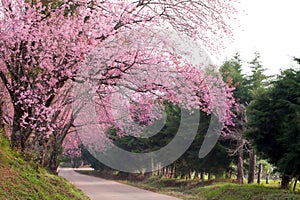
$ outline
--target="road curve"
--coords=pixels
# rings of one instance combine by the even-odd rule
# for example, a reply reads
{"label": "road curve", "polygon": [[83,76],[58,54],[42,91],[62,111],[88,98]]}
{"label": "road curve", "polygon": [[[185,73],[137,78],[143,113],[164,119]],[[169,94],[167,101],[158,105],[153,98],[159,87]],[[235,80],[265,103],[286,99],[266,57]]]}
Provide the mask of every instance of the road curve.
{"label": "road curve", "polygon": [[130,186],[113,181],[107,180],[101,178],[80,174],[76,172],[72,169],[63,169],[59,168],[59,175],[67,179],[74,185],[80,189],[89,197],[93,200],[179,200],[178,198],[172,197],[165,195],[159,194],[149,191]]}

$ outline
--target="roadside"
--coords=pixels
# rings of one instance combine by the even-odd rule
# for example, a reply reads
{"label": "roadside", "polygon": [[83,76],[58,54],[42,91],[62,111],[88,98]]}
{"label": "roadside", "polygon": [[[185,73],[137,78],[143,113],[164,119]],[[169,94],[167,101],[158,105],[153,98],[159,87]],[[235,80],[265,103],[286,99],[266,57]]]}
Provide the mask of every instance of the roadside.
{"label": "roadside", "polygon": [[233,183],[228,180],[223,180],[219,181],[213,180],[208,181],[172,179],[163,177],[153,176],[149,178],[143,178],[140,176],[134,176],[134,177],[123,174],[113,173],[102,173],[95,171],[81,171],[80,173],[88,174],[88,175],[106,178],[106,179],[110,179],[144,189],[155,192],[174,196],[182,199],[191,200],[204,200],[208,199],[221,200],[242,200],[240,199],[246,200],[269,199],[271,200],[276,199],[284,199],[295,200],[300,199],[300,193],[296,194],[291,191],[283,190],[278,189],[278,183],[269,184],[268,186],[264,185],[250,184],[246,184],[242,185]]}

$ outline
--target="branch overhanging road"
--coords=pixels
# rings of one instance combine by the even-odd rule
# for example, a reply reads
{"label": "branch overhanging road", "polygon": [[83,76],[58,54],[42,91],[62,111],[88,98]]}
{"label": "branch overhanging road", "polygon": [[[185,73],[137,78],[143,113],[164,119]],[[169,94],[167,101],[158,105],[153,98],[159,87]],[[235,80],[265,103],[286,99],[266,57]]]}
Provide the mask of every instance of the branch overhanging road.
{"label": "branch overhanging road", "polygon": [[156,193],[131,186],[119,183],[114,181],[106,180],[101,178],[80,174],[74,171],[74,169],[68,168],[60,168],[58,171],[60,176],[62,176],[84,192],[92,200],[179,200],[178,198]]}

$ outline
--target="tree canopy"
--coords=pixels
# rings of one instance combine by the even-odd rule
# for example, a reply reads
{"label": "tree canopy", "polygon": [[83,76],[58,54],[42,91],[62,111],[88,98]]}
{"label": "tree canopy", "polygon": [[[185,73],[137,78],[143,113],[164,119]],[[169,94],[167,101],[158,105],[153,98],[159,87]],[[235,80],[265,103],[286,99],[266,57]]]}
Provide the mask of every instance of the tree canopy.
{"label": "tree canopy", "polygon": [[278,168],[279,171],[286,175],[293,177],[300,175],[300,125],[300,70],[288,69],[281,72],[281,75],[278,76],[277,80],[273,81],[271,85],[268,89],[253,100],[248,108],[249,124],[253,129],[247,135],[253,140],[254,144],[263,157],[267,159]]}

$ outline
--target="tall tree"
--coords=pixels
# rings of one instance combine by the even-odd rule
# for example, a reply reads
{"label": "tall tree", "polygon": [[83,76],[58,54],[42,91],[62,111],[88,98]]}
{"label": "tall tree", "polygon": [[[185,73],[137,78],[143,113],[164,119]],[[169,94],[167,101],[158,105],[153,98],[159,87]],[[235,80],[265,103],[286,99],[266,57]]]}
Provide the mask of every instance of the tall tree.
{"label": "tall tree", "polygon": [[235,89],[233,92],[234,96],[239,104],[248,104],[246,103],[250,101],[250,94],[247,87],[248,87],[248,83],[247,78],[242,72],[242,68],[243,62],[240,57],[240,53],[236,53],[233,57],[233,58],[227,61],[222,65],[221,70],[222,75],[225,82],[235,87]]}
{"label": "tall tree", "polygon": [[240,56],[237,52],[236,55],[230,60],[225,62],[222,67],[221,70],[223,76],[223,80],[227,82],[227,84],[235,86],[234,96],[237,100],[238,106],[237,110],[235,111],[236,117],[234,120],[235,126],[230,128],[231,133],[224,138],[230,141],[229,151],[232,156],[237,156],[237,182],[243,185],[244,181],[244,159],[245,149],[248,143],[247,139],[244,137],[243,133],[247,130],[246,109],[246,104],[250,99],[250,95],[247,88],[245,75],[242,74],[242,59],[241,61]]}
{"label": "tall tree", "polygon": [[[0,0],[0,74],[1,82],[6,89],[10,96],[10,102],[13,106],[13,112],[11,139],[12,146],[23,151],[27,149],[45,147],[46,152],[51,147],[51,159],[55,160],[58,148],[73,124],[78,110],[70,109],[70,105],[77,99],[71,98],[72,92],[65,94],[71,89],[74,82],[79,83],[96,80],[97,102],[99,106],[99,118],[102,124],[107,128],[112,124],[123,130],[126,123],[114,120],[110,103],[114,93],[122,87],[131,91],[132,102],[131,110],[138,110],[141,106],[145,110],[149,109],[153,103],[158,103],[161,99],[179,103],[179,99],[188,107],[195,107],[210,112],[210,103],[208,87],[204,83],[213,82],[226,89],[216,78],[207,78],[194,65],[175,55],[172,48],[167,49],[168,45],[172,46],[167,37],[153,31],[153,27],[159,27],[163,30],[172,29],[183,35],[198,40],[212,50],[217,50],[220,45],[215,45],[221,37],[231,35],[229,21],[223,20],[230,18],[235,9],[232,1],[212,2],[207,0],[199,2],[191,0],[183,2],[179,1],[143,0],[131,2],[122,0],[108,1],[95,0],[91,1],[74,0],[50,1]],[[181,75],[190,83],[184,84],[169,73],[167,69]],[[139,116],[141,120],[158,116],[152,113],[145,113]],[[150,42],[161,41],[165,48],[160,45],[149,45]],[[219,39],[208,41],[206,36],[215,36]],[[80,70],[89,72],[89,78],[82,74]],[[229,109],[231,100],[227,100],[228,108],[226,112],[230,113]],[[176,92],[182,94],[177,98],[173,97]],[[89,63],[94,55],[101,55]],[[195,96],[187,95],[192,89]],[[164,77],[160,79],[165,83],[157,81],[158,77]]]}
{"label": "tall tree", "polygon": [[250,98],[248,102],[249,104],[251,100],[252,99],[260,93],[268,84],[267,79],[269,78],[265,74],[266,69],[262,66],[260,59],[260,53],[255,51],[253,60],[249,62],[251,71],[251,75],[247,77],[247,86],[249,90],[250,94]]}
{"label": "tall tree", "polygon": [[[255,52],[253,60],[249,62],[251,70],[251,75],[247,77],[247,86],[246,86],[249,91],[249,98],[247,103],[249,104],[255,97],[260,95],[260,93],[264,91],[265,87],[267,86],[267,82],[266,81],[268,77],[264,74],[265,70],[262,65],[260,60],[260,56],[259,52]],[[256,164],[256,154],[254,149],[249,150],[249,164],[248,179],[248,183],[253,183],[255,178]]]}
{"label": "tall tree", "polygon": [[242,73],[242,61],[238,53],[230,60],[225,62],[221,69],[223,76],[223,80],[229,84],[235,86],[234,96],[239,104],[239,108],[236,113],[237,117],[235,118],[235,122],[236,126],[231,128],[232,134],[227,136],[228,139],[234,141],[232,146],[230,148],[231,153],[238,156],[237,162],[238,170],[238,182],[243,184],[243,177],[244,175],[243,170],[244,154],[248,152],[250,163],[249,168],[248,179],[248,183],[252,183],[254,179],[255,171],[255,160],[256,156],[254,151],[251,147],[251,144],[247,137],[243,134],[249,129],[247,122],[247,118],[245,113],[247,105],[258,95],[262,92],[267,84],[267,79],[268,77],[264,74],[265,70],[262,65],[260,61],[260,54],[257,52],[255,52],[253,61],[249,62],[251,71],[250,75],[246,75]]}
{"label": "tall tree", "polygon": [[300,164],[299,160],[300,128],[299,124],[300,116],[300,70],[289,69],[282,72],[280,76],[273,82],[271,87],[255,98],[255,99],[250,105],[248,111],[249,123],[252,128],[248,135],[253,141],[258,151],[267,159],[269,159],[270,163],[274,164],[282,174],[281,188],[288,188],[288,184],[291,178],[299,175]]}

